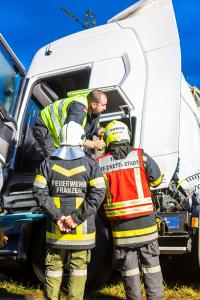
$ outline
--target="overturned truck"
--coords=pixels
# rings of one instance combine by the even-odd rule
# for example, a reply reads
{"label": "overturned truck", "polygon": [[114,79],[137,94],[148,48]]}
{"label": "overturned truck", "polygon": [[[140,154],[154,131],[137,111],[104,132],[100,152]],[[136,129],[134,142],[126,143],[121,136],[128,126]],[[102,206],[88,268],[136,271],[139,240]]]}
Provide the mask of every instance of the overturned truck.
{"label": "overturned truck", "polygon": [[[31,218],[21,218],[20,222],[0,223],[9,238],[7,246],[0,251],[0,262],[10,262],[31,263],[40,280],[44,280],[45,222],[45,218],[34,218],[37,207],[32,195],[33,182],[38,166],[42,159],[41,151],[33,140],[32,129],[39,112],[42,108],[58,99],[65,98],[69,91],[98,88],[104,91],[108,97],[107,111],[101,116],[101,126],[114,119],[125,121],[132,133],[132,142],[135,147],[141,147],[156,160],[163,174],[163,181],[160,187],[152,191],[159,223],[159,243],[161,254],[171,258],[186,255],[194,261],[189,263],[198,270],[200,266],[200,235],[199,231],[200,189],[200,129],[199,103],[193,95],[181,72],[181,57],[178,33],[171,0],[147,0],[138,2],[109,20],[107,24],[70,35],[45,46],[36,53],[27,73],[4,39],[0,35],[0,100],[17,122],[17,145],[11,162],[7,167],[7,178],[1,196],[7,216],[31,212]],[[111,243],[109,227],[104,219],[97,215],[97,246],[93,253],[89,271],[88,281],[97,286],[105,282],[111,274]]]}

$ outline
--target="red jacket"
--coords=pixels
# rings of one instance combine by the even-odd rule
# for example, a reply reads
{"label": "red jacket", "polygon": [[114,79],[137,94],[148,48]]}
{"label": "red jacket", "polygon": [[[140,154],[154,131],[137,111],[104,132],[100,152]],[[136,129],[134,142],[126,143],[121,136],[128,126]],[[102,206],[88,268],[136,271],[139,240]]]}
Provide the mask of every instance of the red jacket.
{"label": "red jacket", "polygon": [[114,160],[113,156],[109,153],[98,158],[99,166],[100,164],[101,169],[106,176],[105,177],[107,184],[107,192],[104,204],[105,211],[107,216],[109,220],[132,218],[151,214],[154,210],[153,207],[147,174],[144,166],[142,153],[142,149],[134,149],[127,155],[126,159]]}

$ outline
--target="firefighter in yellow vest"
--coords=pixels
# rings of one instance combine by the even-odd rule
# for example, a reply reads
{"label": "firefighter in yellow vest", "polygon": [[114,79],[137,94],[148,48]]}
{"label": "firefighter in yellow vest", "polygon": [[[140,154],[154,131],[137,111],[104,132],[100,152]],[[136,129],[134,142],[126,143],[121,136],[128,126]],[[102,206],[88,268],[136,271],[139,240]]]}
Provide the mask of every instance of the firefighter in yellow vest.
{"label": "firefighter in yellow vest", "polygon": [[63,267],[67,258],[70,259],[70,274],[68,283],[69,293],[69,299],[79,300],[83,299],[85,285],[87,274],[87,265],[90,260],[90,249],[95,248],[95,215],[97,211],[104,199],[105,193],[105,185],[102,173],[96,161],[86,155],[82,148],[85,138],[85,133],[83,128],[73,120],[62,127],[60,134],[60,146],[53,154],[50,158],[43,161],[34,182],[34,195],[39,205],[47,216],[47,222],[46,241],[47,245],[45,285],[45,299],[58,300],[63,271]]}
{"label": "firefighter in yellow vest", "polygon": [[70,122],[70,121],[74,121],[79,124],[84,128],[86,135],[86,140],[84,143],[84,147],[89,148],[101,149],[104,145],[103,141],[98,139],[96,140],[92,140],[94,136],[100,137],[103,132],[103,128],[99,126],[99,119],[102,112],[106,110],[107,100],[106,94],[99,90],[95,90],[91,91],[87,90],[80,90],[78,91],[68,92],[67,94],[68,98],[58,100],[42,109],[40,114],[33,128],[33,133],[34,137],[38,144],[41,148],[43,152],[45,157],[49,157],[59,146],[59,137],[60,131],[63,125]]}
{"label": "firefighter in yellow vest", "polygon": [[127,299],[132,300],[142,300],[140,281],[140,268],[143,273],[147,299],[152,300],[164,299],[163,288],[163,280],[159,260],[159,249],[157,240],[158,235],[150,189],[149,186],[154,187],[158,186],[162,181],[162,176],[158,167],[154,160],[141,149],[135,149],[130,146],[130,135],[127,127],[123,122],[113,120],[105,128],[105,132],[104,136],[106,145],[106,154],[98,158],[99,165],[104,174],[107,188],[104,204],[105,213],[111,224],[114,246],[113,266],[121,271],[122,276]]}

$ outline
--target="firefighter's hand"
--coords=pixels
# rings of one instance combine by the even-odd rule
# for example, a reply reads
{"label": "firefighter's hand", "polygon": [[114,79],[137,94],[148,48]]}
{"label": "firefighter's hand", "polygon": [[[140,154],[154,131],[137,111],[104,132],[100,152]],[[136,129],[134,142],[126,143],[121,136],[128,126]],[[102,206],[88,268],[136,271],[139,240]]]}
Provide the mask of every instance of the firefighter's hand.
{"label": "firefighter's hand", "polygon": [[61,232],[62,230],[62,232],[66,231],[66,228],[65,228],[62,218],[64,217],[61,217],[57,222],[57,224]]}
{"label": "firefighter's hand", "polygon": [[93,141],[94,143],[94,148],[98,149],[102,149],[105,145],[105,142],[102,140],[97,140]]}
{"label": "firefighter's hand", "polygon": [[67,232],[71,231],[71,229],[76,227],[77,225],[73,220],[71,216],[62,216],[57,222],[57,224],[62,232]]}
{"label": "firefighter's hand", "polygon": [[70,230],[76,227],[77,225],[74,221],[70,215],[69,216],[63,217],[63,223],[66,228],[66,229]]}
{"label": "firefighter's hand", "polygon": [[103,127],[100,127],[98,131],[98,136],[102,136],[104,134],[105,130]]}
{"label": "firefighter's hand", "polygon": [[7,243],[8,237],[4,234],[2,230],[0,228],[0,248],[3,248]]}
{"label": "firefighter's hand", "polygon": [[105,145],[104,141],[102,140],[96,140],[92,141],[90,140],[86,140],[84,144],[85,147],[88,148],[102,149]]}

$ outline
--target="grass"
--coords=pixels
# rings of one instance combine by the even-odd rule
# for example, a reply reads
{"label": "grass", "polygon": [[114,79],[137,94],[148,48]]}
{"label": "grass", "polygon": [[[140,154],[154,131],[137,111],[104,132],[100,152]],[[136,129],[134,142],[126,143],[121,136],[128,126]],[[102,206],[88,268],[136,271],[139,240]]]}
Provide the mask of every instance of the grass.
{"label": "grass", "polygon": [[[165,288],[164,286],[165,294],[166,298],[172,300],[200,300],[200,282],[195,282],[197,283],[191,284],[189,283],[188,285],[178,284],[172,285],[174,284],[167,285],[165,282]],[[121,281],[120,280],[117,284],[106,286],[101,289],[96,293],[103,296],[111,297],[115,297],[115,299],[119,299],[124,300],[126,299],[125,296],[123,285]],[[145,294],[144,287],[142,284],[142,292],[145,300]]]}
{"label": "grass", "polygon": [[[39,285],[32,285],[29,283],[22,283],[25,281],[22,279],[18,280],[5,280],[0,282],[0,299],[17,299],[36,300],[43,299],[42,287]],[[184,284],[180,282],[180,283],[177,282],[165,283],[165,294],[167,299],[172,300],[200,300],[200,283],[198,279],[196,279]],[[107,285],[100,289],[87,296],[87,300],[103,299],[107,300],[108,299],[112,299],[125,300],[125,295],[123,285],[119,278],[115,278],[111,284]],[[64,292],[62,295],[61,300],[66,300],[67,298]],[[144,296],[144,288],[142,284],[142,290]]]}
{"label": "grass", "polygon": [[5,280],[1,282],[0,283],[0,298],[5,297],[5,298],[11,296],[9,297],[20,296],[28,296],[29,298],[34,297],[35,299],[37,298],[41,298],[42,296],[42,290],[40,286],[36,287],[28,283],[26,284],[20,282],[21,280],[18,282],[11,279],[12,280]]}

